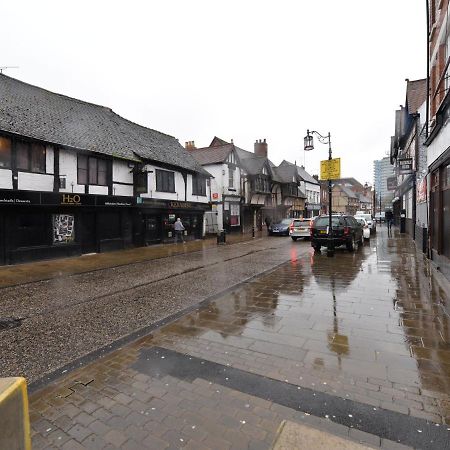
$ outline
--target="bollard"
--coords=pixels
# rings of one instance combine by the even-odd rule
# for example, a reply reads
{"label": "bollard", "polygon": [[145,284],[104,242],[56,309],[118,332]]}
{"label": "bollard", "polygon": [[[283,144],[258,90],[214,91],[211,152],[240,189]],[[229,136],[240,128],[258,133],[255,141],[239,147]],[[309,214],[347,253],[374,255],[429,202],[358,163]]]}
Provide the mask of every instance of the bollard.
{"label": "bollard", "polygon": [[252,236],[254,239],[255,235],[255,228],[253,225],[252,230]]}
{"label": "bollard", "polygon": [[31,444],[27,390],[25,378],[19,377],[15,378],[0,378],[0,449],[17,450],[31,450]]}

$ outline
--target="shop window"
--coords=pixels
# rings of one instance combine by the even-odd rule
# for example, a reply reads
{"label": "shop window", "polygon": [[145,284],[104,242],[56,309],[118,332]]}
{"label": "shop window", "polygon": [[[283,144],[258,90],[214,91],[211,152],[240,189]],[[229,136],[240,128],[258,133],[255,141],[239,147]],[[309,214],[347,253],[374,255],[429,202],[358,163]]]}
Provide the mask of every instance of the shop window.
{"label": "shop window", "polygon": [[193,182],[192,189],[193,195],[206,196],[206,178],[200,175],[193,175],[192,178],[192,184]]}
{"label": "shop window", "polygon": [[0,169],[3,168],[10,168],[11,166],[11,140],[5,137],[0,137]]}
{"label": "shop window", "polygon": [[108,167],[108,163],[106,160],[98,158],[85,155],[78,155],[77,162],[77,181],[79,185],[87,185],[85,184],[93,185],[108,186],[108,179],[107,175]]}
{"label": "shop window", "polygon": [[15,234],[16,244],[17,247],[26,247],[44,245],[48,245],[49,219],[46,213],[37,213],[29,212],[18,216],[17,221],[17,233]]}
{"label": "shop window", "polygon": [[175,191],[174,172],[163,170],[156,169],[156,190],[160,192],[167,192],[174,193]]}
{"label": "shop window", "polygon": [[43,144],[35,143],[29,143],[21,141],[16,142],[16,164],[18,169],[21,170],[28,171],[36,173],[46,173],[46,149]]}
{"label": "shop window", "polygon": [[53,244],[66,244],[74,242],[75,238],[75,231],[74,226],[75,220],[73,215],[67,214],[53,214],[52,218],[53,230]]}

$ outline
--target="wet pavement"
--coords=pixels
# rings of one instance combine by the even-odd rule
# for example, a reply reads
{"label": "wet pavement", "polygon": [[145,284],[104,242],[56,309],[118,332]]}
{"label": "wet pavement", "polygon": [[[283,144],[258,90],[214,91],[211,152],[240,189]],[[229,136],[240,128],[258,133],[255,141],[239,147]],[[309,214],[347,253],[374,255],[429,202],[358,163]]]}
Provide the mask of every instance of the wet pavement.
{"label": "wet pavement", "polygon": [[[0,266],[0,288],[44,280],[60,278],[66,276],[122,266],[135,263],[145,262],[192,252],[203,251],[217,246],[217,240],[215,236],[204,239],[188,241],[184,244],[164,244],[103,253],[86,254],[79,257],[62,258],[7,266]],[[257,231],[254,238],[249,234],[234,233],[226,236],[227,244],[234,244],[259,239],[266,234]]]}
{"label": "wet pavement", "polygon": [[436,281],[428,263],[406,236],[387,237],[384,227],[380,227],[375,239],[354,253],[339,249],[334,259],[312,252],[307,243],[278,239],[263,239],[261,243],[279,248],[235,258],[229,266],[270,257],[290,255],[290,261],[277,266],[272,259],[273,270],[247,281],[204,303],[145,336],[81,368],[69,372],[30,397],[34,448],[270,448],[282,420],[301,422],[381,448],[406,448],[396,442],[416,448],[450,448],[450,348],[448,294]]}

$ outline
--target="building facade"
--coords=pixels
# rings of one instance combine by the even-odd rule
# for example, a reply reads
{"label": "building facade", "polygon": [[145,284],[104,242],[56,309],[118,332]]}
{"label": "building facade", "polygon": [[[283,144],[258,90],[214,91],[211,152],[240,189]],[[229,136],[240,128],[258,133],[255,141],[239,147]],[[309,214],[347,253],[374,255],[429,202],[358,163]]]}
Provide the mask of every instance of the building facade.
{"label": "building facade", "polygon": [[446,277],[450,280],[450,120],[450,68],[450,26],[448,0],[429,0],[428,5],[429,22],[428,37],[428,90],[426,139],[425,144],[427,148],[427,188],[429,199],[429,235],[430,255],[432,259],[440,268]]}
{"label": "building facade", "polygon": [[106,251],[173,240],[173,224],[177,217],[181,217],[186,227],[186,238],[191,239],[202,237],[204,233],[204,213],[210,208],[206,182],[210,176],[173,137],[135,124],[115,114],[111,109],[50,92],[0,74],[1,109],[0,115],[0,264],[12,264],[25,261]]}
{"label": "building facade", "polygon": [[392,180],[397,178],[389,157],[385,157],[374,161],[374,212],[382,212],[392,209],[392,202],[394,195],[395,185],[392,185]]}

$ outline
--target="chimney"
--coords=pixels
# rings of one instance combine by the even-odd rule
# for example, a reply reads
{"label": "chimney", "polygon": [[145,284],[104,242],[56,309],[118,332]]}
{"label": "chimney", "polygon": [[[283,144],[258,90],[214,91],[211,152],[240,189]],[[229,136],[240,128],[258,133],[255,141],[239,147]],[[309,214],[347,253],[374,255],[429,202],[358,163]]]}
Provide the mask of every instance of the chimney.
{"label": "chimney", "polygon": [[255,155],[260,156],[267,158],[268,156],[268,145],[265,138],[263,141],[260,139],[258,141],[257,139],[254,145],[254,151]]}
{"label": "chimney", "polygon": [[189,151],[195,150],[196,149],[195,142],[193,141],[189,141],[185,142],[185,149]]}

